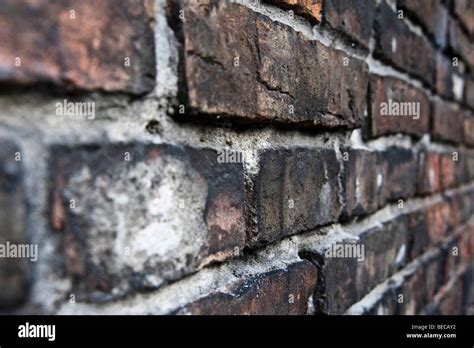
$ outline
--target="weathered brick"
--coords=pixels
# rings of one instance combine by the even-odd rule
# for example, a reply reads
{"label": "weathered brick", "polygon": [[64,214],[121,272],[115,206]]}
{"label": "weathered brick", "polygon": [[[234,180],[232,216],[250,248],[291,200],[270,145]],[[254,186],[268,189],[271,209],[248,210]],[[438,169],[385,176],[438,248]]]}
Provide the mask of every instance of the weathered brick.
{"label": "weathered brick", "polygon": [[[370,115],[368,130],[373,137],[400,132],[420,136],[429,130],[429,114],[430,106],[429,101],[425,93],[409,85],[402,81],[392,77],[384,77],[376,75],[372,75],[370,79],[370,105],[369,109]],[[398,107],[398,111],[394,108]],[[419,114],[416,116],[417,110]]]}
{"label": "weathered brick", "polygon": [[253,194],[256,208],[257,222],[257,234],[254,241],[261,242],[271,242],[286,236],[309,230],[318,226],[337,221],[341,213],[342,205],[339,196],[338,178],[342,173],[334,149],[326,149],[292,148],[288,149],[265,150],[259,154],[259,162],[260,170],[255,179]]}
{"label": "weathered brick", "polygon": [[[21,154],[20,148],[13,141],[0,140],[0,243],[2,247],[2,253],[6,253],[10,249],[9,245],[16,246],[27,243],[27,214],[26,195],[23,176],[23,169],[22,162],[17,160]],[[25,300],[28,292],[30,267],[30,260],[25,258],[11,258],[4,254],[0,258],[0,308],[14,306]]]}
{"label": "weathered brick", "polygon": [[423,253],[429,246],[428,225],[427,217],[422,210],[418,210],[414,212],[407,215],[407,222],[408,226],[407,233],[408,242],[407,249],[407,256],[408,260],[412,260]]}
{"label": "weathered brick", "polygon": [[474,70],[474,51],[468,37],[466,35],[462,30],[457,21],[452,18],[449,18],[448,23],[448,42],[449,46],[455,53],[459,54],[462,59],[470,66],[470,71]]}
{"label": "weathered brick", "polygon": [[464,116],[463,111],[442,100],[437,100],[433,102],[432,133],[434,139],[456,142],[461,142],[463,139],[463,128]]}
{"label": "weathered brick", "polygon": [[266,2],[274,4],[284,9],[293,10],[297,14],[302,16],[308,19],[311,23],[315,24],[321,22],[321,16],[322,0],[263,0]]}
{"label": "weathered brick", "polygon": [[457,186],[458,186],[467,181],[469,173],[466,167],[469,160],[467,157],[465,152],[461,151],[453,151],[455,152],[444,153],[440,155],[440,162],[441,184],[443,189],[451,188]]}
{"label": "weathered brick", "polygon": [[332,28],[345,33],[365,47],[368,47],[369,41],[371,35],[372,27],[375,15],[375,1],[371,0],[357,0],[353,1],[345,0],[325,0],[323,5],[324,17],[324,21],[329,24]]}
{"label": "weathered brick", "polygon": [[439,295],[440,297],[438,308],[438,312],[435,314],[442,315],[459,315],[464,314],[463,303],[463,284],[461,278],[456,278],[453,282],[443,289],[442,293]]}
{"label": "weathered brick", "polygon": [[467,145],[472,146],[474,147],[474,114],[469,112],[465,112],[464,124],[464,128],[463,133],[464,137],[464,141]]}
{"label": "weathered brick", "polygon": [[449,206],[447,202],[442,202],[433,205],[426,209],[425,212],[426,221],[428,221],[428,233],[430,244],[431,245],[439,244],[443,240],[449,229],[450,219],[449,210]]}
{"label": "weathered brick", "polygon": [[[235,3],[210,1],[203,4],[195,0],[181,1],[184,12],[184,20],[178,24],[183,34],[182,73],[181,99],[186,111],[182,116],[194,119],[201,117],[226,117],[245,122],[273,122],[283,124],[299,124],[314,127],[355,127],[361,124],[365,102],[365,94],[367,83],[367,65],[358,59],[347,56],[343,52],[326,47],[318,42],[305,39],[303,35],[284,25],[273,21],[267,17]],[[172,14],[171,19],[178,20],[178,14]]]}
{"label": "weathered brick", "polygon": [[460,20],[467,30],[472,38],[474,38],[474,5],[472,1],[468,0],[455,0],[454,3],[454,7],[453,9],[455,14]]}
{"label": "weathered brick", "polygon": [[418,155],[418,163],[417,186],[417,193],[422,194],[428,194],[433,193],[439,191],[441,187],[440,168],[440,155],[435,152],[427,150],[421,150]]}
{"label": "weathered brick", "polygon": [[2,1],[0,12],[0,40],[2,44],[0,51],[0,81],[27,84],[43,82],[53,83],[65,87],[89,90],[120,91],[140,94],[153,89],[155,72],[153,29],[151,23],[153,16],[152,5],[147,1],[135,1],[129,0],[118,3],[111,0],[97,2],[92,0],[77,2],[67,0],[53,3],[43,0],[31,2],[20,2],[12,0]]}
{"label": "weathered brick", "polygon": [[363,150],[354,150],[348,149],[343,151],[344,169],[344,190],[343,194],[345,201],[343,216],[348,217],[367,214],[375,211],[378,206],[378,198],[377,176],[382,175],[377,172],[377,153]]}
{"label": "weathered brick", "polygon": [[453,86],[453,81],[454,67],[452,61],[441,53],[437,53],[436,60],[436,92],[441,95],[449,99],[454,99]]}
{"label": "weathered brick", "polygon": [[470,79],[466,79],[465,82],[464,99],[464,103],[469,106],[469,107],[474,109],[474,80]]}
{"label": "weathered brick", "polygon": [[416,34],[411,31],[403,20],[397,18],[397,14],[392,10],[388,4],[382,3],[378,8],[375,23],[375,48],[374,52],[375,56],[388,62],[422,80],[430,86],[434,86],[436,65],[435,61],[436,57],[434,49],[425,38]]}
{"label": "weathered brick", "polygon": [[363,257],[344,255],[338,256],[333,245],[329,245],[315,256],[315,261],[319,266],[319,296],[315,297],[316,314],[342,314],[352,305],[361,299],[376,286],[403,266],[406,262],[407,222],[405,215],[393,220],[383,223],[378,227],[369,227],[356,233],[358,241],[348,240],[341,241],[336,244],[341,250],[347,246],[364,247]]}
{"label": "weathered brick", "polygon": [[379,191],[379,201],[381,202],[398,200],[399,199],[412,197],[416,191],[416,180],[417,172],[416,159],[411,150],[395,147],[391,147],[384,151],[378,152],[377,169],[379,173],[382,173],[382,187]]}
{"label": "weathered brick", "polygon": [[215,292],[185,306],[176,312],[180,314],[209,315],[298,315],[309,314],[308,302],[317,284],[317,271],[315,266],[307,261],[303,261],[289,265],[286,269],[279,269],[248,277],[227,285],[227,292]]}
{"label": "weathered brick", "polygon": [[132,291],[158,287],[165,283],[195,271],[212,262],[218,262],[238,254],[245,244],[244,207],[244,180],[242,163],[218,163],[218,154],[215,150],[165,145],[109,144],[79,147],[74,149],[59,146],[52,149],[54,185],[52,189],[52,205],[53,227],[61,231],[66,272],[74,279],[74,290],[79,298],[91,301],[121,295]]}
{"label": "weathered brick", "polygon": [[446,8],[442,4],[442,0],[429,0],[419,1],[399,0],[396,5],[406,12],[405,13],[414,21],[420,24],[428,33],[437,45],[441,47],[444,47],[446,39],[448,12]]}

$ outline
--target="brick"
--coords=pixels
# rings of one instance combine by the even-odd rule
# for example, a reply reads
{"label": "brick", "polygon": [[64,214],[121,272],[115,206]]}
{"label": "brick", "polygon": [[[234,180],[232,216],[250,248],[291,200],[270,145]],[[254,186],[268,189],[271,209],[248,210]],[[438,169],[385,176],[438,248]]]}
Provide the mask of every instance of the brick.
{"label": "brick", "polygon": [[263,0],[266,2],[271,3],[284,9],[293,10],[297,14],[302,16],[308,19],[311,23],[316,24],[321,21],[321,16],[322,0]]}
{"label": "brick", "polygon": [[375,1],[371,0],[366,1],[362,0],[351,1],[347,0],[324,0],[324,22],[328,24],[333,28],[344,33],[367,48],[369,44],[369,40],[371,36],[372,27],[375,15]]}
{"label": "brick", "polygon": [[226,286],[227,292],[214,292],[198,300],[186,305],[176,313],[181,314],[206,315],[298,315],[309,314],[308,302],[313,293],[317,280],[317,272],[316,267],[306,260],[298,263],[291,264],[285,269],[279,269],[256,275],[247,277]]}
{"label": "brick", "polygon": [[[377,285],[394,273],[406,263],[407,223],[406,217],[402,216],[394,220],[382,223],[377,227],[370,227],[357,232],[358,239],[355,244],[364,248],[364,256],[361,260],[356,257],[347,257],[329,256],[327,251],[332,252],[333,245],[326,246],[315,258],[319,268],[319,282],[323,285],[319,290],[323,293],[316,297],[315,305],[317,314],[342,314],[352,305],[361,299]],[[354,243],[354,241],[344,240],[336,243],[343,246]]]}
{"label": "brick", "polygon": [[428,194],[436,192],[441,189],[440,166],[440,154],[427,150],[421,150],[418,155],[417,191],[418,194]]}
{"label": "brick", "polygon": [[465,113],[464,124],[464,128],[463,132],[464,138],[464,142],[469,146],[470,146],[474,147],[474,114],[470,113],[471,112],[467,112]]}
{"label": "brick", "polygon": [[[204,5],[195,0],[182,1],[185,19],[177,24],[183,34],[182,64],[185,68],[182,72],[183,84],[180,95],[186,111],[182,117],[194,119],[224,117],[243,122],[270,122],[317,127],[356,127],[360,125],[365,103],[365,94],[367,83],[367,65],[362,61],[347,56],[343,52],[326,47],[318,42],[305,39],[303,35],[286,26],[235,3],[209,1]],[[178,20],[177,14],[171,14],[171,20]]]}
{"label": "brick", "polygon": [[[21,161],[16,161],[17,154],[21,154],[21,150],[14,142],[7,140],[0,140],[0,243],[5,252],[9,245],[16,245],[28,243],[27,234],[27,214],[26,195],[23,176],[23,167]],[[0,308],[12,307],[25,301],[28,292],[31,263],[29,259],[23,258],[11,258],[2,256],[0,259],[0,282],[2,285],[0,288]]]}
{"label": "brick", "polygon": [[417,172],[416,159],[411,150],[395,147],[391,147],[384,151],[378,152],[377,167],[378,165],[378,172],[382,173],[382,187],[379,191],[379,202],[394,201],[403,198],[408,198],[413,196],[416,191],[416,180]]}
{"label": "brick", "polygon": [[446,39],[448,12],[446,8],[442,4],[441,0],[426,0],[421,2],[405,0],[401,0],[397,2],[398,8],[402,9],[413,21],[421,25],[438,46],[444,47]]}
{"label": "brick", "polygon": [[463,129],[464,115],[462,110],[460,110],[446,102],[441,100],[437,100],[433,102],[432,133],[434,139],[455,142],[457,143],[463,141]]}
{"label": "brick", "polygon": [[474,80],[470,79],[466,79],[465,82],[464,101],[465,104],[471,108],[474,109]]}
{"label": "brick", "polygon": [[254,240],[259,243],[267,243],[338,220],[342,210],[342,204],[339,198],[338,183],[338,178],[341,174],[341,169],[333,149],[323,149],[292,148],[286,149],[265,150],[259,154],[259,162],[260,170],[255,179],[253,197],[254,195],[257,219],[257,234]]}
{"label": "brick", "polygon": [[453,18],[449,18],[448,23],[448,45],[455,53],[459,54],[462,59],[469,65],[471,72],[474,68],[474,50],[472,50],[470,41],[457,22]]}
{"label": "brick", "polygon": [[377,199],[378,195],[377,178],[378,174],[377,169],[377,153],[363,150],[346,149],[342,152],[344,163],[344,191],[343,195],[345,199],[345,204],[343,214],[345,218],[354,216],[363,215],[373,212],[377,209],[379,203]]}
{"label": "brick", "polygon": [[455,187],[460,185],[468,180],[468,176],[469,174],[466,167],[469,160],[464,152],[460,151],[456,151],[451,153],[444,153],[440,155],[440,162],[441,184],[443,189]]}
{"label": "brick", "polygon": [[408,224],[407,235],[408,242],[407,249],[407,259],[412,260],[426,251],[429,246],[428,226],[428,222],[426,218],[426,214],[424,214],[423,210],[418,210],[411,213],[407,214],[407,226]]}
{"label": "brick", "polygon": [[436,92],[446,98],[450,99],[454,99],[453,86],[453,80],[454,68],[451,60],[442,54],[437,52],[436,61]]}
{"label": "brick", "polygon": [[[2,44],[0,51],[0,81],[10,83],[31,84],[44,82],[51,83],[64,87],[85,90],[119,91],[140,94],[150,91],[153,87],[155,74],[153,28],[151,23],[154,13],[151,5],[148,1],[132,0],[123,1],[118,4],[111,0],[97,2],[90,0],[75,2],[66,0],[52,4],[48,1],[22,2],[8,0],[3,2],[0,11],[0,40]],[[21,66],[15,65],[17,56],[21,59]],[[126,66],[125,59],[129,57],[130,66]]]}
{"label": "brick", "polygon": [[[429,128],[429,114],[430,106],[429,101],[425,93],[395,78],[372,75],[370,79],[370,105],[369,109],[370,115],[370,124],[367,130],[371,136],[376,137],[383,135],[396,133],[400,132],[417,136],[422,136]],[[398,111],[395,109],[398,105]]]}
{"label": "brick", "polygon": [[428,228],[428,233],[430,245],[435,245],[440,243],[448,233],[449,229],[450,221],[450,212],[448,203],[442,202],[433,205],[426,209],[425,213],[426,221],[429,221]]}
{"label": "brick", "polygon": [[416,34],[411,31],[403,20],[397,18],[397,14],[386,3],[382,3],[378,8],[375,21],[375,43],[374,54],[376,57],[388,62],[414,76],[422,80],[430,86],[434,86],[436,65],[435,61],[436,57],[434,49],[425,38]]}
{"label": "brick", "polygon": [[463,284],[461,278],[457,278],[450,284],[445,288],[440,296],[440,299],[438,309],[438,315],[459,315],[464,314],[463,307]]}
{"label": "brick", "polygon": [[167,145],[109,144],[78,147],[74,149],[58,146],[52,149],[52,173],[54,180],[51,194],[53,225],[61,234],[63,243],[62,250],[67,274],[75,280],[74,290],[78,298],[88,301],[98,301],[131,292],[154,288],[193,272],[213,262],[219,262],[239,254],[245,244],[244,207],[244,180],[242,163],[218,163],[218,152],[208,149],[199,149]]}
{"label": "brick", "polygon": [[454,8],[453,8],[455,15],[459,18],[461,22],[465,27],[470,35],[471,38],[474,38],[474,5],[472,1],[466,0],[456,0],[454,3]]}

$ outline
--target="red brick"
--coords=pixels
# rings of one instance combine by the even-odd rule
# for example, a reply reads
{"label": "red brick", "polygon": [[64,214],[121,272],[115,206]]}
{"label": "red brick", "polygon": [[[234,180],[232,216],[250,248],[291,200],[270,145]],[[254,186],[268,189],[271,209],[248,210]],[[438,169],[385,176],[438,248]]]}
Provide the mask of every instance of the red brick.
{"label": "red brick", "polygon": [[184,306],[176,313],[181,314],[206,315],[298,315],[309,314],[308,302],[315,288],[318,277],[316,267],[307,261],[303,261],[289,265],[286,269],[280,269],[244,278],[226,286],[228,292],[215,292]]}
{"label": "red brick", "polygon": [[439,46],[444,47],[446,39],[448,11],[442,4],[442,0],[429,0],[419,1],[401,0],[397,2],[397,6],[403,10],[413,21],[420,24],[428,33],[431,38],[433,38],[435,43]]}
{"label": "red brick", "polygon": [[375,47],[374,54],[376,57],[388,62],[414,76],[422,80],[430,86],[433,86],[435,81],[436,57],[434,49],[428,41],[423,37],[416,34],[411,31],[403,20],[397,18],[397,14],[391,9],[389,5],[383,2],[378,8],[375,23]]}
{"label": "red brick", "polygon": [[463,111],[442,100],[437,100],[433,102],[433,117],[432,134],[434,139],[456,142],[461,142],[463,138],[463,128],[464,116]]}
{"label": "red brick", "polygon": [[[430,105],[426,94],[402,81],[392,77],[384,77],[376,75],[372,75],[370,79],[370,105],[369,109],[370,115],[370,126],[368,130],[371,136],[377,137],[383,135],[397,133],[403,133],[421,136],[429,130],[429,115]],[[414,107],[419,106],[419,117],[415,115],[382,115],[382,107],[386,106],[388,111],[390,105],[406,106],[411,105]],[[395,102],[399,104],[393,104]]]}
{"label": "red brick", "polygon": [[440,158],[439,154],[431,151],[425,150],[419,152],[418,159],[418,166],[417,189],[417,193],[422,194],[428,194],[433,193],[439,191],[441,187],[440,168]]}
{"label": "red brick", "polygon": [[[178,22],[183,34],[182,71],[184,84],[181,90],[181,99],[186,108],[185,118],[196,120],[200,117],[215,118],[219,116],[243,122],[273,122],[283,124],[298,124],[311,127],[356,127],[361,124],[365,102],[367,79],[367,67],[364,62],[348,56],[341,51],[328,48],[318,42],[305,39],[303,35],[284,25],[273,21],[267,17],[235,3],[210,1],[204,5],[195,0],[186,0],[182,2],[184,12],[184,21],[180,22],[176,14],[171,14],[171,18]],[[347,57],[348,66],[343,66]]]}
{"label": "red brick", "polygon": [[336,30],[343,32],[354,40],[366,47],[368,47],[375,15],[375,1],[371,0],[325,0],[323,6],[324,18],[324,22],[328,24]]}
{"label": "red brick", "polygon": [[276,5],[284,9],[293,10],[297,14],[302,16],[308,19],[313,24],[321,22],[321,16],[322,0],[263,0]]}
{"label": "red brick", "polygon": [[450,218],[449,214],[450,212],[448,203],[443,202],[434,205],[428,208],[425,212],[426,220],[429,221],[428,228],[428,234],[431,246],[440,243],[448,232],[450,222]]}
{"label": "red brick", "polygon": [[[0,11],[0,40],[2,44],[0,51],[0,81],[12,83],[31,84],[42,82],[53,83],[60,86],[84,90],[122,91],[137,94],[145,93],[153,88],[155,74],[153,29],[151,23],[154,13],[149,1],[129,0],[118,3],[111,0],[99,1],[88,0],[79,2],[65,1],[52,3],[45,0],[30,2],[22,2],[8,0],[3,2]],[[17,57],[21,58],[21,66],[14,65]],[[131,66],[126,66],[125,61],[128,56]],[[70,11],[74,11],[73,18]]]}
{"label": "red brick", "polygon": [[155,288],[193,272],[213,262],[219,262],[239,254],[245,244],[244,207],[244,179],[242,163],[219,163],[217,151],[206,149],[183,148],[169,145],[111,144],[86,146],[73,149],[65,147],[55,147],[52,151],[52,175],[54,179],[51,198],[60,202],[52,202],[53,210],[62,204],[65,214],[62,224],[60,232],[63,240],[62,250],[67,274],[75,279],[73,291],[85,301],[95,301],[98,293],[107,298],[122,295],[126,292]]}

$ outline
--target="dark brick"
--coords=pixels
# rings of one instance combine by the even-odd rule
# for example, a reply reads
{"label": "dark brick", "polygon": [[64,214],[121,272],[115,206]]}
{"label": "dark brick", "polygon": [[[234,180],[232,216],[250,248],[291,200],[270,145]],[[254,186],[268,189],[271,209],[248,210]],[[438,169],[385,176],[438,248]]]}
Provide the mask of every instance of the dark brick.
{"label": "dark brick", "polygon": [[441,53],[437,53],[436,60],[436,92],[441,95],[449,99],[454,99],[453,86],[453,81],[454,67],[451,59],[448,58]]}
{"label": "dark brick", "polygon": [[421,150],[418,155],[418,163],[417,186],[417,193],[422,194],[428,194],[433,193],[439,191],[441,187],[440,168],[440,156],[438,153],[427,150]]}
{"label": "dark brick", "polygon": [[[0,12],[0,40],[2,44],[0,51],[0,81],[27,84],[42,82],[49,82],[65,87],[89,90],[120,91],[140,94],[151,90],[154,85],[155,68],[154,57],[154,39],[151,21],[154,15],[151,3],[147,1],[129,0],[118,3],[111,0],[97,2],[92,0],[77,2],[67,0],[53,3],[45,0],[30,2],[20,2],[12,0],[2,1]],[[15,66],[16,57],[21,58],[21,66]],[[130,66],[125,65],[126,56],[130,59]],[[70,17],[73,10],[75,18]]]}
{"label": "dark brick", "polygon": [[[383,135],[401,132],[418,136],[422,136],[429,128],[429,115],[430,105],[426,94],[402,81],[392,77],[384,77],[376,75],[372,75],[370,79],[370,105],[369,109],[370,115],[370,125],[368,130],[372,136],[377,137]],[[389,112],[391,109],[390,105],[399,105],[399,110],[405,107],[406,111],[410,111],[406,106],[412,106],[412,109],[419,106],[419,116],[414,115],[410,116],[407,112],[405,115],[395,115]]]}
{"label": "dark brick", "polygon": [[377,199],[378,195],[377,178],[377,153],[363,150],[354,150],[348,149],[343,151],[344,169],[344,194],[345,204],[343,213],[344,217],[349,217],[359,215],[364,215],[373,212],[377,209],[379,203]]}
{"label": "dark brick", "polygon": [[318,226],[337,221],[341,213],[342,204],[339,198],[338,178],[342,173],[334,149],[317,149],[293,148],[291,149],[268,150],[260,153],[259,158],[260,171],[255,178],[254,195],[257,219],[257,235],[254,239],[259,242],[271,242],[286,236],[309,230]]}
{"label": "dark brick", "polygon": [[383,179],[382,188],[379,192],[379,199],[381,202],[397,200],[401,198],[408,198],[413,196],[416,191],[416,180],[417,172],[416,159],[411,150],[395,147],[391,147],[386,150],[378,153],[378,158],[377,162],[379,167],[378,171],[382,174]]}
{"label": "dark brick", "polygon": [[432,134],[434,139],[455,142],[461,142],[463,139],[463,128],[464,116],[463,111],[442,100],[437,100],[433,102]]}
{"label": "dark brick", "polygon": [[316,267],[307,261],[289,265],[287,269],[280,269],[245,278],[227,286],[228,292],[215,292],[185,306],[178,311],[179,314],[210,315],[299,315],[308,314],[308,301],[316,286],[317,278],[317,272]]}
{"label": "dark brick", "polygon": [[465,104],[469,106],[470,108],[474,109],[474,80],[470,79],[466,79],[465,81],[464,100]]}
{"label": "dark brick", "polygon": [[435,81],[436,59],[435,51],[428,41],[423,37],[416,34],[411,31],[403,20],[397,18],[397,14],[384,1],[378,8],[375,23],[375,48],[374,52],[375,56],[401,69],[426,82],[429,86],[433,86]]}
{"label": "dark brick", "polygon": [[[180,25],[183,34],[182,71],[184,84],[181,89],[182,102],[186,105],[186,116],[190,118],[222,116],[245,122],[273,122],[283,124],[300,124],[313,127],[356,127],[360,125],[364,110],[367,81],[367,65],[362,61],[346,56],[343,52],[326,47],[318,42],[305,39],[302,34],[236,3],[209,1],[203,4],[195,0],[186,0],[182,2],[184,10],[184,20]],[[234,65],[235,57],[239,57],[238,66]],[[177,15],[172,15],[173,20],[178,20]],[[348,66],[343,66],[347,57]]]}
{"label": "dark brick", "polygon": [[464,128],[463,132],[464,138],[464,142],[468,145],[474,147],[474,114],[470,113],[471,112],[467,112],[465,113],[464,124]]}
{"label": "dark brick", "polygon": [[[6,250],[7,244],[16,245],[28,243],[27,238],[27,216],[26,195],[23,177],[23,167],[21,161],[15,161],[18,159],[17,154],[21,154],[19,147],[13,142],[4,140],[0,140],[0,243]],[[31,264],[29,259],[21,258],[14,258],[0,257],[0,308],[11,307],[19,304],[25,300],[28,292],[30,268]]]}
{"label": "dark brick", "polygon": [[459,315],[464,314],[463,303],[463,284],[461,278],[457,278],[445,288],[440,295],[439,305],[437,314],[442,315]]}
{"label": "dark brick", "polygon": [[319,254],[315,257],[319,272],[319,282],[322,286],[319,290],[319,296],[315,297],[316,314],[341,314],[371,291],[376,285],[382,282],[406,263],[407,221],[405,215],[393,220],[383,223],[378,227],[370,227],[356,233],[359,238],[356,242],[349,240],[344,240],[336,244],[344,247],[349,244],[354,244],[364,248],[364,257],[360,260],[355,257],[340,257],[331,255],[333,246],[328,246]]}
{"label": "dark brick", "polygon": [[414,212],[407,215],[407,222],[408,226],[407,233],[408,242],[407,249],[407,256],[408,260],[412,260],[423,253],[429,246],[428,225],[427,217],[422,210],[418,210]]}
{"label": "dark brick", "polygon": [[[53,227],[61,230],[66,271],[74,280],[74,290],[79,298],[92,301],[118,296],[132,291],[158,287],[165,283],[195,271],[212,262],[218,262],[238,254],[245,246],[244,203],[244,180],[242,163],[219,163],[217,151],[167,145],[111,144],[107,145],[94,145],[76,148],[57,147],[53,149],[52,162],[54,182],[52,194],[52,214],[57,219]],[[61,207],[60,214],[54,211]]]}
{"label": "dark brick", "polygon": [[322,0],[264,0],[264,2],[271,3],[284,9],[293,10],[297,14],[302,16],[308,19],[311,23],[315,24],[321,22],[321,16]]}
{"label": "dark brick", "polygon": [[454,3],[454,11],[455,15],[459,18],[461,22],[465,27],[472,38],[474,38],[474,3],[469,0],[455,0]]}
{"label": "dark brick", "polygon": [[448,41],[449,47],[463,59],[469,66],[470,71],[472,72],[474,68],[474,51],[470,42],[468,38],[459,25],[453,18],[449,18],[448,25]]}
{"label": "dark brick", "polygon": [[404,14],[406,13],[413,21],[420,24],[428,33],[430,37],[434,39],[435,43],[440,47],[444,47],[446,39],[448,12],[446,8],[442,4],[442,0],[427,0],[421,1],[399,0],[396,5],[405,11]]}
{"label": "dark brick", "polygon": [[353,39],[360,43],[365,47],[368,47],[369,41],[371,35],[372,27],[375,15],[375,1],[371,0],[325,0],[323,5],[324,17],[324,21],[330,25],[331,27],[348,35]]}

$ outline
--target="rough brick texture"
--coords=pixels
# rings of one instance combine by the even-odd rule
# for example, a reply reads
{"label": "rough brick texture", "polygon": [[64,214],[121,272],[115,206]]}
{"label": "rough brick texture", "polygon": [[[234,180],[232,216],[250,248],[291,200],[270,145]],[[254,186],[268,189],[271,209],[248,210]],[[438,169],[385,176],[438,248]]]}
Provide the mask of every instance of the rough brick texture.
{"label": "rough brick texture", "polygon": [[[146,314],[209,315],[474,314],[474,27],[473,4],[464,0],[389,1],[363,0],[287,0],[243,1],[193,0],[163,1],[5,1],[0,5],[0,307],[0,314]],[[5,249],[31,245],[38,248],[37,260],[9,255]]]}
{"label": "rough brick texture", "polygon": [[122,91],[140,94],[151,90],[154,84],[155,71],[153,50],[154,44],[151,22],[154,14],[151,3],[147,0],[125,1],[118,4],[109,0],[98,2],[88,0],[79,2],[65,1],[57,2],[39,1],[18,3],[10,0],[2,3],[0,11],[0,40],[2,44],[0,55],[0,81],[30,84],[42,82],[53,83],[66,87],[90,90]]}

